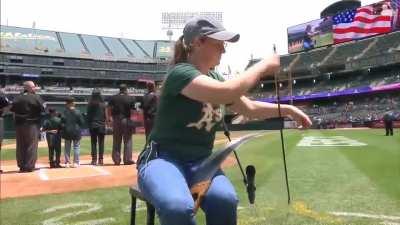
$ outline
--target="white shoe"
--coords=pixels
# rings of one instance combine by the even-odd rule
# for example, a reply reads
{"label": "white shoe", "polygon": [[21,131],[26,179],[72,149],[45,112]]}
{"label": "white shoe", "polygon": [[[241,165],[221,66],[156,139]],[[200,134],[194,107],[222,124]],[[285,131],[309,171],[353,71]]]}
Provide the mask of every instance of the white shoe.
{"label": "white shoe", "polygon": [[73,163],[73,167],[76,168],[80,166],[80,164],[78,163]]}
{"label": "white shoe", "polygon": [[65,168],[70,168],[70,163],[65,163]]}

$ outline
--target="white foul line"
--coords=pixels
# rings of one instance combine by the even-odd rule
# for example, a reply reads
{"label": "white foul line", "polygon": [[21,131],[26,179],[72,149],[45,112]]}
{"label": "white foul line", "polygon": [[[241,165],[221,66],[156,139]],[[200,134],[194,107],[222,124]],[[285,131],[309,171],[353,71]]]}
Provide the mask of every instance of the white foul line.
{"label": "white foul line", "polygon": [[358,217],[367,218],[378,219],[393,220],[391,221],[396,220],[394,221],[400,220],[400,216],[396,216],[378,215],[370,214],[360,213],[342,212],[330,212],[330,214],[338,216],[343,216]]}

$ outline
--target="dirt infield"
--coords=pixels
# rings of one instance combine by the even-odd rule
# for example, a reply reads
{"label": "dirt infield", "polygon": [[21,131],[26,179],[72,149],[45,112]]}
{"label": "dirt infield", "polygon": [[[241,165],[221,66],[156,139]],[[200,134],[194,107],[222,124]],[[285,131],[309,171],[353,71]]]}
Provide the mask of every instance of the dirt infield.
{"label": "dirt infield", "polygon": [[[39,195],[44,194],[51,194],[62,193],[120,186],[127,186],[135,184],[137,176],[136,165],[124,165],[116,166],[112,163],[111,156],[107,155],[104,157],[105,166],[94,166],[90,165],[90,156],[81,156],[81,166],[77,168],[64,168],[50,169],[48,162],[46,157],[39,158],[36,164],[37,170],[30,173],[20,173],[15,161],[1,161],[1,168],[4,172],[0,176],[0,199]],[[228,167],[234,165],[235,161],[234,157],[228,157],[222,167]],[[135,160],[138,155],[134,155]]]}
{"label": "dirt infield", "polygon": [[[8,144],[2,145],[2,150],[15,150],[16,148],[16,143],[10,143],[12,144]],[[47,148],[48,146],[46,141],[39,141],[38,144],[38,148]],[[62,143],[62,146],[64,146],[64,143]]]}

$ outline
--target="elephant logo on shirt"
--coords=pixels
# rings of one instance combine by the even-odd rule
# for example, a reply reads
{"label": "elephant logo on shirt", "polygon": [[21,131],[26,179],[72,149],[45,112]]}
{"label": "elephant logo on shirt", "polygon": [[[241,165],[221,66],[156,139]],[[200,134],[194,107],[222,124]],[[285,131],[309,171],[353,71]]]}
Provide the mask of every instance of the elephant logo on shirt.
{"label": "elephant logo on shirt", "polygon": [[209,132],[211,131],[212,127],[220,121],[222,120],[222,111],[220,107],[218,107],[214,108],[211,103],[205,103],[202,108],[203,116],[199,121],[192,123],[188,124],[187,127],[194,127],[198,129],[199,130],[203,128],[204,128]]}

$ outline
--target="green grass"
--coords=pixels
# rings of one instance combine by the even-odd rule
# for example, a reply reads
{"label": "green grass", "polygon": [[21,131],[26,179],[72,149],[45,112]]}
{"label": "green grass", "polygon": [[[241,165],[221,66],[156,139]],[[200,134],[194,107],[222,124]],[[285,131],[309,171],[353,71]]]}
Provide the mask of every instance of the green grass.
{"label": "green grass", "polygon": [[[136,134],[134,135],[133,136],[133,148],[134,152],[140,152],[143,148],[145,141],[145,136],[141,134]],[[90,141],[90,137],[83,137],[81,140],[80,155],[90,155],[91,144]],[[1,151],[1,160],[15,160],[16,156],[15,149],[5,149]],[[112,136],[108,134],[105,138],[105,153],[103,154],[111,154],[112,148]],[[38,148],[38,157],[47,157],[48,155],[48,148],[46,147],[40,147],[42,148]],[[6,143],[3,142],[3,145],[7,144],[11,144],[15,143],[15,140],[5,139]],[[62,146],[62,154],[63,156],[64,149]]]}
{"label": "green grass", "polygon": [[[347,225],[351,224],[360,225],[391,224],[400,224],[400,219],[379,219],[351,216],[335,216],[329,212],[343,212],[393,216],[400,217],[400,141],[398,129],[393,137],[385,137],[382,130],[310,130],[308,131],[284,131],[286,151],[286,156],[290,190],[292,200],[290,206],[287,205],[287,195],[283,169],[282,154],[280,146],[280,137],[278,132],[269,132],[265,135],[243,145],[238,151],[243,166],[251,164],[256,167],[256,206],[250,206],[247,200],[247,196],[238,167],[234,167],[224,170],[235,186],[240,199],[238,214],[238,225],[261,225],[272,224],[305,225],[334,224]],[[106,218],[105,224],[129,224],[129,208],[130,200],[127,187],[120,187],[82,192],[2,200],[0,208],[1,224],[7,225],[22,224],[42,224],[45,220],[55,216],[68,216],[67,213],[83,211],[78,215],[61,218],[60,224],[76,224],[83,221]],[[297,143],[305,136],[318,136],[323,137],[342,136],[365,143],[368,146],[356,147],[298,147]],[[44,210],[57,206],[75,203],[88,203],[88,205],[80,206],[69,205],[70,208],[44,214]],[[144,211],[139,211],[137,220],[137,224],[144,224]],[[204,215],[200,213],[197,218],[200,224],[205,224]],[[90,208],[95,209],[88,213],[82,212]]]}
{"label": "green grass", "polygon": [[327,33],[319,35],[318,35],[314,37],[314,39],[316,42],[316,47],[319,47],[328,45],[333,44],[333,33]]}

